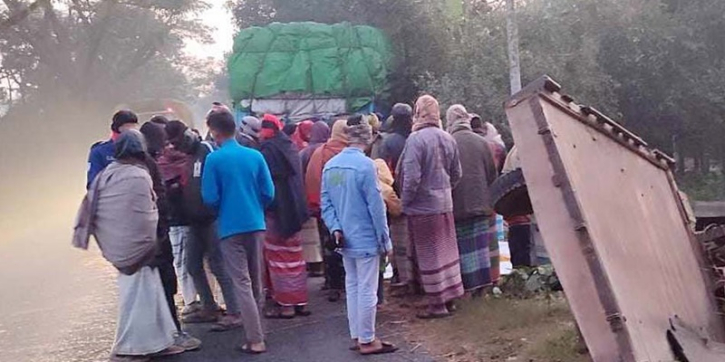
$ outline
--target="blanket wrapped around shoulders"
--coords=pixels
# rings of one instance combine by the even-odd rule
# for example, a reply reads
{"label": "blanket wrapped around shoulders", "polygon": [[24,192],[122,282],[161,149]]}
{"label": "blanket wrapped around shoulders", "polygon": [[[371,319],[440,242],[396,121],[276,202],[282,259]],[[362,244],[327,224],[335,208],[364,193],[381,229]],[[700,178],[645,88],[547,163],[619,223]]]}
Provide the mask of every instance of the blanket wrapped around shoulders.
{"label": "blanket wrapped around shoulders", "polygon": [[150,176],[144,165],[113,162],[94,181],[78,212],[73,243],[77,248],[88,249],[88,236],[94,235],[105,259],[115,266],[121,273],[129,275],[133,274],[152,260],[156,252],[157,242],[156,230],[159,218]]}

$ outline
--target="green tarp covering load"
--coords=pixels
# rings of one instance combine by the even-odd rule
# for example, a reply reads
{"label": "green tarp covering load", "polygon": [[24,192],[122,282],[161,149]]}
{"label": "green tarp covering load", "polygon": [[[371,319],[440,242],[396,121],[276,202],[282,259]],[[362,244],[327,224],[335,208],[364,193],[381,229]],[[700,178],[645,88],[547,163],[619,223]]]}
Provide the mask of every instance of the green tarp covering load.
{"label": "green tarp covering load", "polygon": [[317,97],[333,97],[346,99],[348,110],[355,110],[367,104],[386,89],[388,68],[391,58],[390,46],[383,32],[375,28],[367,26],[354,26],[349,23],[342,23],[331,25],[308,22],[296,23],[273,23],[264,27],[253,27],[241,30],[234,40],[233,53],[230,57],[227,65],[230,78],[230,95],[235,103],[245,99],[273,98],[286,93],[311,95]]}

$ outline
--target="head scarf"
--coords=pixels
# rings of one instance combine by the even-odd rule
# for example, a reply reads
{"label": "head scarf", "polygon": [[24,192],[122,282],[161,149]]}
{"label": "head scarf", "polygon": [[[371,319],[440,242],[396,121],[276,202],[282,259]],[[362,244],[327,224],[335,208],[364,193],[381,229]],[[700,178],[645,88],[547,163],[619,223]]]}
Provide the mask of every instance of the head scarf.
{"label": "head scarf", "polygon": [[310,120],[306,120],[299,123],[296,132],[300,134],[300,137],[304,140],[305,140],[309,139],[310,135],[310,133],[314,124],[314,122]]}
{"label": "head scarf", "polygon": [[142,133],[137,130],[132,129],[123,132],[114,143],[115,149],[114,157],[118,160],[127,160],[132,159],[141,160],[145,160],[146,154],[146,142]]}
{"label": "head scarf", "polygon": [[486,133],[483,137],[489,142],[494,143],[502,147],[505,147],[505,144],[501,136],[495,126],[489,122],[485,122],[484,127],[486,131]]}
{"label": "head scarf", "polygon": [[262,126],[262,122],[258,118],[251,116],[246,116],[242,118],[240,128],[241,132],[250,136],[257,138],[258,136],[258,132],[261,131]]}
{"label": "head scarf", "polygon": [[364,122],[356,125],[347,126],[346,131],[350,145],[361,145],[368,146],[372,141],[372,127],[367,123]]}
{"label": "head scarf", "polygon": [[462,130],[471,130],[471,126],[470,122],[471,118],[465,107],[459,104],[450,106],[446,113],[446,118],[448,130],[449,133],[453,133]]}
{"label": "head scarf", "polygon": [[402,103],[398,103],[393,106],[391,111],[392,119],[393,117],[391,128],[393,133],[396,133],[406,137],[411,133],[412,125],[412,107],[407,104]]}
{"label": "head scarf", "polygon": [[266,114],[263,116],[262,123],[262,128],[270,128],[278,130],[282,130],[283,126],[279,118],[271,114]]}
{"label": "head scarf", "polygon": [[440,108],[437,100],[433,97],[429,95],[424,95],[419,97],[415,105],[415,113],[413,119],[413,132],[429,126],[441,127],[440,112]]}
{"label": "head scarf", "polygon": [[378,130],[380,127],[380,120],[378,116],[374,113],[371,113],[371,114],[364,116],[364,120],[369,124],[373,131],[374,130]]}
{"label": "head scarf", "polygon": [[346,130],[347,128],[347,120],[341,119],[336,121],[333,125],[331,133],[331,140],[336,140],[341,141],[346,143],[348,142],[348,138]]}
{"label": "head scarf", "polygon": [[323,121],[316,121],[312,126],[310,133],[310,139],[309,141],[310,145],[316,144],[320,144],[326,142],[330,137],[331,130],[329,126]]}

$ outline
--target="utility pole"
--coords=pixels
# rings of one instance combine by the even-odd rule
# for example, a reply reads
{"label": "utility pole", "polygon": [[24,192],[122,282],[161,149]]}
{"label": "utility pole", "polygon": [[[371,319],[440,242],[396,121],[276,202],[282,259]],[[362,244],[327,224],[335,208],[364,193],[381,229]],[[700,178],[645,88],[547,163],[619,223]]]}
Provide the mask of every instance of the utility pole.
{"label": "utility pole", "polygon": [[521,82],[521,75],[519,51],[519,44],[518,29],[517,25],[514,0],[506,0],[507,12],[507,33],[508,51],[510,74],[510,90],[512,95],[520,91],[522,87]]}

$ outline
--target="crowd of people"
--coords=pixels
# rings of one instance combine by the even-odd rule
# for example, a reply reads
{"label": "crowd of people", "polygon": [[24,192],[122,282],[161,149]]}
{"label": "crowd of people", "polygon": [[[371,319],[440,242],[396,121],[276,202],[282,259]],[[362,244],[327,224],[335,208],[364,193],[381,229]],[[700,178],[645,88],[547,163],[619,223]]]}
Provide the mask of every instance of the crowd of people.
{"label": "crowd of people", "polygon": [[[77,216],[73,244],[87,250],[90,236],[94,236],[104,257],[118,270],[119,314],[112,360],[137,361],[199,349],[202,342],[183,331],[183,324],[212,323],[211,330],[221,332],[243,327],[247,338],[238,350],[251,354],[267,353],[263,318],[288,319],[309,316],[307,277],[323,276],[329,302],[346,301],[352,350],[364,355],[396,352],[397,347],[375,336],[376,312],[384,300],[383,273],[390,264],[394,273],[388,291],[395,295],[425,295],[427,307],[416,315],[421,319],[444,318],[456,311],[455,301],[467,293],[476,298],[500,278],[496,213],[493,208],[490,187],[505,165],[506,147],[494,126],[457,104],[445,111],[445,130],[436,98],[424,94],[413,105],[397,103],[386,120],[374,114],[341,117],[330,124],[319,119],[286,126],[275,114],[242,117],[238,128],[232,111],[216,102],[206,116],[207,138],[181,121],[155,116],[138,128],[139,118],[131,111],[119,111],[112,117],[111,138],[90,147],[87,194]],[[528,253],[529,237],[521,234],[512,241],[512,254]],[[222,291],[223,305],[216,298],[207,268]],[[184,308],[178,311],[175,299],[178,288]]]}

